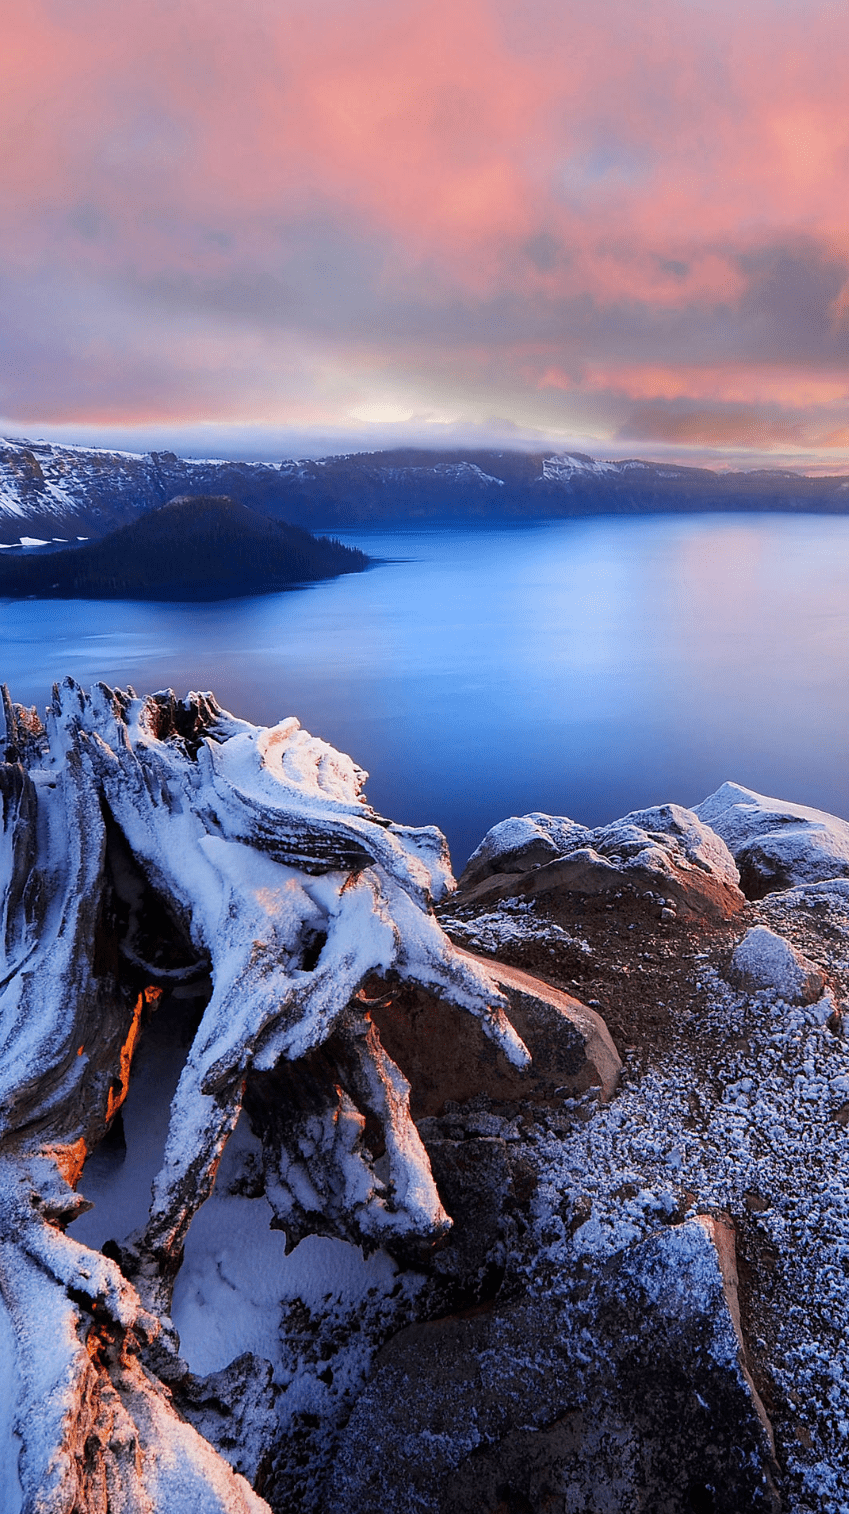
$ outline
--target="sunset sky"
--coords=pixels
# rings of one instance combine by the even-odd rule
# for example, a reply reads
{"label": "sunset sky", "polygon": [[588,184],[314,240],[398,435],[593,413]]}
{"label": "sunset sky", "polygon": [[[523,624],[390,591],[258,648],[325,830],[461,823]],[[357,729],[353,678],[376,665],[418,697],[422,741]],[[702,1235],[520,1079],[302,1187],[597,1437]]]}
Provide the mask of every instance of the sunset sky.
{"label": "sunset sky", "polygon": [[839,0],[593,0],[393,0],[31,0],[5,11],[0,59],[0,259],[0,424],[6,434],[208,453],[274,456],[409,442],[572,446],[604,456],[678,457],[727,465],[849,470],[849,5]]}

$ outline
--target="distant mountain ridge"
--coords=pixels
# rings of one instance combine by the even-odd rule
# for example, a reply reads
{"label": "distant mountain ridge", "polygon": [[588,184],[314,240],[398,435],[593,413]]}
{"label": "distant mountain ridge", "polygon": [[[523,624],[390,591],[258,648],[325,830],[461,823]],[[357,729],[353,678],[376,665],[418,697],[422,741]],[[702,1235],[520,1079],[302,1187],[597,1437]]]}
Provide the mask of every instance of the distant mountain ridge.
{"label": "distant mountain ridge", "polygon": [[304,526],[349,526],[393,520],[523,518],[689,511],[770,510],[841,514],[849,512],[849,476],[809,477],[782,470],[731,473],[638,460],[606,461],[575,453],[405,449],[270,463],[182,459],[167,451],[139,454],[16,440],[0,441],[0,545],[15,549],[24,538],[54,544],[83,537],[100,537],[179,495],[225,495],[265,515]]}

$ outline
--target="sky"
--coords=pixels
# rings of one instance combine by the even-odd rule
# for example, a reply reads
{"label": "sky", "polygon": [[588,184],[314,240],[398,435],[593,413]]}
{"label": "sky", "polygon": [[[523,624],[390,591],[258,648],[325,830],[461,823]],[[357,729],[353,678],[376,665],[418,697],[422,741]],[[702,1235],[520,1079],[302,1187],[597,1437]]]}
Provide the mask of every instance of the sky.
{"label": "sky", "polygon": [[579,448],[602,457],[668,457],[725,467],[792,466],[811,471],[849,471],[849,3],[841,0],[529,0],[33,0],[5,7],[0,65],[0,427],[4,434],[127,447],[171,446],[190,455],[281,456],[406,444]]}

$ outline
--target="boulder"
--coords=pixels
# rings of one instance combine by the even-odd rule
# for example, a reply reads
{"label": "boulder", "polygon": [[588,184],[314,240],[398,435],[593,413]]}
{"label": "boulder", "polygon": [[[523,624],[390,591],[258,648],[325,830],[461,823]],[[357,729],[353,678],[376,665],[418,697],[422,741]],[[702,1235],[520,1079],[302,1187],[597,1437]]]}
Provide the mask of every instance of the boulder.
{"label": "boulder", "polygon": [[[606,826],[589,831],[568,820],[534,814],[505,822],[489,831],[459,880],[458,902],[466,903],[554,891],[591,895],[613,893],[627,887],[671,903],[681,914],[725,918],[739,911],[745,902],[735,861],[724,841],[692,811],[671,803],[632,813]],[[555,846],[563,846],[558,855],[552,855]]]}
{"label": "boulder", "polygon": [[782,937],[763,926],[756,926],[748,931],[734,951],[728,973],[729,980],[750,992],[772,990],[787,1002],[793,1004],[810,1004],[819,999],[825,986],[825,977],[818,967],[795,949]]}
{"label": "boulder", "polygon": [[774,891],[849,875],[849,822],[819,810],[770,798],[732,782],[728,782],[694,808],[694,813],[726,843],[739,868],[742,889],[749,898],[758,899]]}
{"label": "boulder", "polygon": [[175,1404],[184,1417],[259,1494],[263,1492],[279,1433],[271,1364],[252,1353],[243,1353],[222,1370],[200,1377],[189,1373],[170,1386]]}
{"label": "boulder", "polygon": [[453,1223],[450,1232],[428,1263],[432,1296],[440,1311],[479,1303],[496,1292],[527,1223],[527,1206],[538,1183],[533,1153],[519,1136],[523,1125],[535,1123],[540,1110],[562,1111],[565,1100],[596,1090],[602,1102],[614,1095],[622,1064],[604,1022],[593,1010],[529,974],[464,952],[465,959],[487,972],[508,1006],[506,1014],[532,1055],[525,1069],[516,1069],[448,999],[435,997],[418,988],[402,986],[374,1001],[371,1011],[383,1045],[411,1084],[410,1109],[426,1149],[440,1198]]}
{"label": "boulder", "polygon": [[402,985],[373,1001],[370,1011],[384,1048],[411,1084],[410,1107],[414,1121],[441,1114],[448,1104],[485,1103],[492,1110],[526,1103],[559,1107],[564,1099],[597,1087],[603,1100],[613,1096],[622,1064],[603,1019],[593,1010],[532,975],[456,948],[458,956],[489,976],[495,992],[507,1001],[507,1017],[532,1056],[526,1067],[516,1067],[488,1040],[472,1017],[464,1014],[447,995],[437,996],[420,987]]}
{"label": "boulder", "polygon": [[720,1221],[704,1218],[656,1234],[618,1255],[589,1284],[422,1324],[400,1331],[383,1350],[343,1434],[326,1505],[356,1514],[502,1514],[505,1509],[535,1514],[554,1509],[592,1510],[594,1514],[687,1514],[707,1509],[717,1514],[774,1514],[779,1507],[771,1431],[743,1359],[736,1294],[733,1236]]}
{"label": "boulder", "polygon": [[507,818],[490,829],[468,861],[460,879],[460,887],[465,890],[493,875],[509,873],[522,873],[551,861],[588,843],[593,833],[588,828],[566,818],[535,812],[524,816]]}

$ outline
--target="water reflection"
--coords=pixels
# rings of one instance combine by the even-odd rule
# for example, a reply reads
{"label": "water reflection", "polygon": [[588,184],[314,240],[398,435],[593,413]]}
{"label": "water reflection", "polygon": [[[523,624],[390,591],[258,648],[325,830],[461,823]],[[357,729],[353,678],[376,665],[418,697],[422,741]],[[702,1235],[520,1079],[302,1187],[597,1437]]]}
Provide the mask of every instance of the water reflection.
{"label": "water reflection", "polygon": [[539,808],[597,823],[640,805],[670,798],[695,803],[727,776],[772,793],[849,813],[846,749],[849,718],[849,518],[735,515],[570,521],[491,529],[363,530],[339,534],[389,562],[370,571],[293,593],[208,605],[6,602],[2,674],[17,700],[45,704],[52,680],[68,672],[85,684],[100,678],[139,689],[209,687],[241,715],[268,723],[290,712],[371,769],[371,802],[399,819],[443,825],[458,865],[490,824],[508,814]]}

